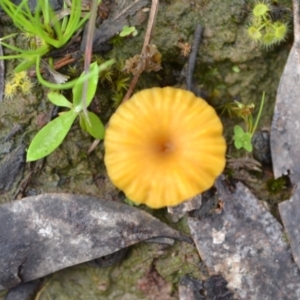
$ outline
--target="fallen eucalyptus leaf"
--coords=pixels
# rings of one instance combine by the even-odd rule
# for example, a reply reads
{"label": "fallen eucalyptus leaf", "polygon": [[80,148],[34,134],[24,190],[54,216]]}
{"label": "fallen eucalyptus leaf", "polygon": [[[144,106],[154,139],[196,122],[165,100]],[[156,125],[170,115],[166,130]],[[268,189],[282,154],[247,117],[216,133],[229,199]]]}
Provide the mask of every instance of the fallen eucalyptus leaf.
{"label": "fallen eucalyptus leaf", "polygon": [[290,243],[294,259],[300,269],[300,246],[299,242],[300,232],[300,226],[299,222],[300,218],[300,190],[298,186],[289,201],[285,201],[279,204],[279,210],[281,218],[288,236],[289,243]]}
{"label": "fallen eucalyptus leaf", "polygon": [[[284,69],[278,88],[273,119],[271,128],[270,143],[272,156],[274,176],[277,178],[283,175],[289,175],[292,185],[299,185],[300,177],[300,145],[299,141],[300,117],[300,88],[299,84],[300,70],[300,28],[299,5],[299,0],[293,0],[294,29],[294,42]],[[300,222],[300,192],[298,186],[290,200],[280,203],[279,208],[281,218],[285,227],[292,250],[293,256],[300,269],[300,251],[299,244]]]}
{"label": "fallen eucalyptus leaf", "polygon": [[[5,79],[4,81],[5,75],[5,69],[4,60],[2,60],[4,59],[0,60],[0,102],[4,101],[3,100],[3,97],[5,85]],[[1,44],[0,45],[0,56],[3,56],[3,48]]]}
{"label": "fallen eucalyptus leaf", "polygon": [[91,261],[89,261],[85,264],[91,267],[104,268],[111,266],[120,262],[125,259],[128,253],[129,253],[130,247],[126,247],[128,248],[123,248],[117,251],[112,253],[93,260]]}
{"label": "fallen eucalyptus leaf", "polygon": [[300,145],[299,141],[300,117],[300,87],[299,83],[300,71],[300,31],[299,8],[299,0],[293,0],[294,18],[294,43],[292,47],[282,75],[280,81],[277,94],[273,118],[271,127],[270,138],[271,149],[273,164],[273,169],[275,178],[290,174],[290,179],[293,184],[298,184],[300,177]]}
{"label": "fallen eucalyptus leaf", "polygon": [[35,299],[36,295],[41,288],[43,283],[39,280],[35,280],[33,281],[27,282],[19,285],[9,290],[7,294],[6,295],[4,300],[31,300]]}
{"label": "fallen eucalyptus leaf", "polygon": [[43,195],[29,197],[0,206],[0,247],[1,251],[0,262],[0,289],[5,289],[13,287],[20,283],[36,279],[61,269],[110,254],[141,241],[157,237],[164,237],[189,241],[188,238],[141,210],[116,202],[102,200],[94,197],[68,194],[45,194]]}
{"label": "fallen eucalyptus leaf", "polygon": [[235,297],[240,300],[253,300],[262,299],[266,300],[283,299],[296,300],[300,299],[300,272],[293,260],[288,244],[284,240],[282,227],[258,199],[241,183],[237,183],[236,188],[228,187],[225,182],[219,178],[216,183],[217,192],[216,197],[219,201],[219,206],[213,213],[200,218],[189,217],[188,221],[192,236],[201,257],[208,268],[210,275],[222,275],[228,283],[228,288],[233,292]]}

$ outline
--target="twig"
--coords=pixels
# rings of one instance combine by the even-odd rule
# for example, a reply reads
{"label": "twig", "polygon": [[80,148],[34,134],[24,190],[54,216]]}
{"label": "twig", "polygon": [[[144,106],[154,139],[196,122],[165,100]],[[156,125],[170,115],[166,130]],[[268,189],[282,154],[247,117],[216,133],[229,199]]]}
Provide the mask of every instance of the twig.
{"label": "twig", "polygon": [[186,79],[186,86],[187,90],[191,91],[192,89],[192,79],[196,62],[196,59],[200,42],[202,33],[203,32],[203,28],[198,24],[196,27],[194,35],[194,41],[193,39],[192,49],[190,53],[188,63],[188,67]]}
{"label": "twig", "polygon": [[[97,12],[97,8],[98,4],[97,0],[93,0],[92,2],[90,19],[88,23],[87,38],[85,53],[84,68],[84,74],[88,74],[91,61],[92,54],[93,42],[95,27],[96,18]],[[88,80],[85,80],[84,82],[82,96],[82,104],[83,112],[86,118],[87,122],[89,122],[90,123],[87,112],[87,103],[86,99],[88,86]]]}
{"label": "twig", "polygon": [[[151,39],[151,36],[155,22],[156,17],[158,9],[159,0],[152,0],[151,8],[147,26],[147,28],[144,40],[143,47],[141,53],[141,57],[142,59],[145,54],[146,50],[146,48],[149,44]],[[142,68],[133,78],[125,96],[122,101],[122,103],[129,99],[134,89],[139,78],[143,71]]]}
{"label": "twig", "polygon": [[[4,90],[5,86],[5,82],[4,78],[5,72],[4,60],[2,60],[4,59],[0,60],[0,103],[3,99]],[[0,56],[3,56],[3,49],[1,43],[0,46]]]}
{"label": "twig", "polygon": [[142,71],[141,71],[134,76],[128,89],[125,96],[124,97],[122,101],[122,103],[128,100],[130,97],[136,84],[138,80],[140,75],[141,75]]}
{"label": "twig", "polygon": [[67,55],[63,58],[55,63],[53,68],[55,69],[53,70],[58,70],[63,67],[75,61],[75,58],[72,58],[71,55],[67,54],[69,55]]}
{"label": "twig", "polygon": [[293,0],[293,8],[294,24],[294,40],[297,46],[300,47],[300,28],[299,11],[299,0]]}
{"label": "twig", "polygon": [[158,8],[159,0],[152,0],[151,8],[149,16],[147,28],[144,40],[144,42],[141,55],[142,54],[145,53],[146,47],[150,42],[151,38],[152,30],[153,32],[154,25],[156,18],[158,10]]}

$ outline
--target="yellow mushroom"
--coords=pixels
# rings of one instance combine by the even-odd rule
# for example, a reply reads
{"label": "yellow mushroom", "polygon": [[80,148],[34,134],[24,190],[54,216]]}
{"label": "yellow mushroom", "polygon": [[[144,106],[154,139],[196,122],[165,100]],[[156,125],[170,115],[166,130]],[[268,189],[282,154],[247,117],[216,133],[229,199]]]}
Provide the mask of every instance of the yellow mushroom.
{"label": "yellow mushroom", "polygon": [[105,163],[108,174],[114,185],[123,191],[129,199],[138,204],[145,204],[152,208],[159,208],[167,206],[174,206],[210,188],[219,174],[223,171],[225,164],[225,158],[226,144],[222,134],[223,129],[222,124],[215,111],[206,101],[185,90],[170,87],[145,89],[139,92],[118,108],[111,118],[106,132],[104,144],[105,148]]}

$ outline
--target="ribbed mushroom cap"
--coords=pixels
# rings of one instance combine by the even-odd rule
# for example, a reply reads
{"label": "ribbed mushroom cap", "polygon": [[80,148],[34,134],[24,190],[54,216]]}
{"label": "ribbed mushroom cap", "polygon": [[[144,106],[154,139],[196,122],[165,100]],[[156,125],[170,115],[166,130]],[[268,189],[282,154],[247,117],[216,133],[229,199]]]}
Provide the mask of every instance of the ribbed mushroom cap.
{"label": "ribbed mushroom cap", "polygon": [[111,118],[105,136],[105,163],[108,174],[114,185],[123,191],[129,199],[138,204],[142,203],[152,208],[159,208],[167,206],[174,206],[206,190],[212,186],[216,178],[224,169],[226,145],[225,140],[222,135],[222,124],[215,111],[207,102],[188,91],[170,87],[163,88],[153,88],[140,91],[118,108]]}

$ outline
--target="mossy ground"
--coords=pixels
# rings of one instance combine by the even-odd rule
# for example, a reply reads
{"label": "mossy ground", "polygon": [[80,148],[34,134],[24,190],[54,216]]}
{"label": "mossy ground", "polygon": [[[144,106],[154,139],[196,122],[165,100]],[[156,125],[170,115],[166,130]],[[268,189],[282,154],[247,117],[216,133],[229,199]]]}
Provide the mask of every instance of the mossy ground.
{"label": "mossy ground", "polygon": [[[184,87],[181,72],[188,59],[181,54],[177,43],[181,41],[191,43],[195,27],[198,23],[205,27],[194,74],[194,85],[204,91],[207,96],[206,100],[216,107],[220,107],[225,103],[236,100],[246,103],[253,103],[259,106],[262,92],[266,91],[266,102],[260,126],[270,126],[277,87],[291,44],[291,39],[279,46],[268,51],[262,49],[248,38],[245,28],[251,3],[238,0],[226,1],[220,5],[220,0],[193,0],[187,1],[175,0],[173,1],[161,1],[152,41],[162,54],[162,69],[159,73],[142,74],[137,88],[167,85],[176,85]],[[91,268],[83,264],[56,273],[46,278],[46,286],[39,299],[61,299],[146,299],[150,288],[141,288],[141,281],[154,268],[167,284],[171,282],[171,292],[167,295],[172,299],[177,299],[177,283],[182,275],[189,274],[200,279],[205,278],[199,268],[200,260],[194,246],[176,242],[174,246],[164,246],[144,243],[133,247],[127,259],[118,265],[103,269]],[[31,181],[27,191],[32,193],[63,192],[93,195],[107,200],[122,201],[123,195],[113,187],[106,175],[103,163],[103,148],[101,143],[91,155],[86,154],[92,139],[80,129],[76,122],[63,144],[47,158],[44,167]],[[37,85],[32,96],[18,95],[13,99],[0,102],[0,139],[4,149],[17,146],[21,139],[28,144],[39,129],[41,117],[49,115],[53,107],[46,98],[46,92]],[[139,53],[142,46],[146,23],[140,19],[136,21],[139,33],[137,37],[125,39],[121,45],[115,47],[108,57],[114,56],[121,61]],[[257,175],[258,182],[253,188],[259,195],[261,200],[279,201],[284,198],[281,194],[275,200],[262,177]],[[107,119],[107,111],[113,111],[113,102],[100,91],[99,96],[101,100],[100,114]],[[225,134],[229,143],[232,136],[232,127],[240,121],[224,116]],[[16,124],[21,124],[23,130],[5,144],[3,139]],[[1,202],[12,200],[13,190],[1,197]],[[27,163],[23,179],[30,173],[31,166]],[[188,229],[184,219],[177,227]],[[290,0],[280,4],[291,6]],[[6,156],[4,150],[0,153],[1,159]],[[239,73],[235,72],[233,67],[238,67]],[[162,299],[168,299],[165,293]],[[8,72],[12,66],[8,64]]]}

